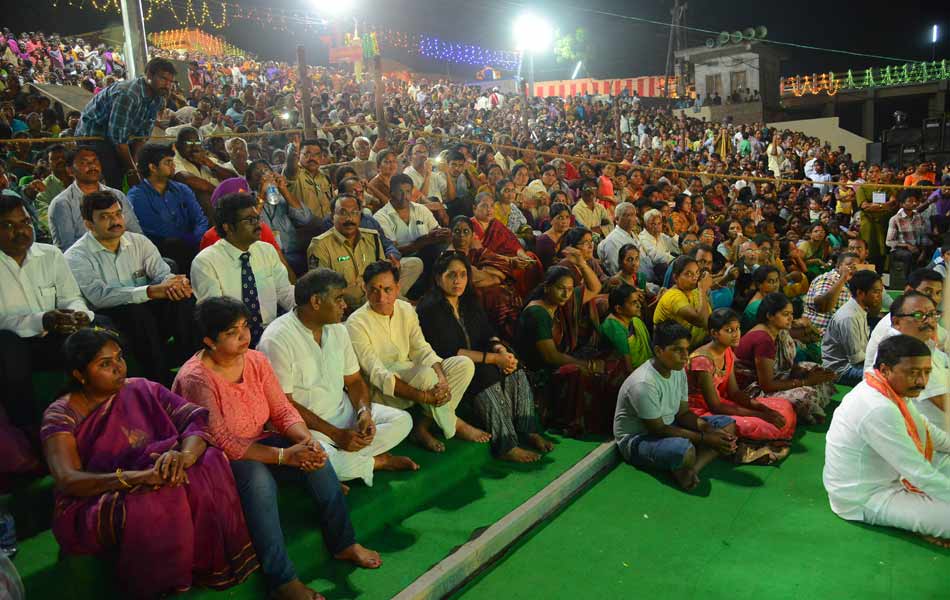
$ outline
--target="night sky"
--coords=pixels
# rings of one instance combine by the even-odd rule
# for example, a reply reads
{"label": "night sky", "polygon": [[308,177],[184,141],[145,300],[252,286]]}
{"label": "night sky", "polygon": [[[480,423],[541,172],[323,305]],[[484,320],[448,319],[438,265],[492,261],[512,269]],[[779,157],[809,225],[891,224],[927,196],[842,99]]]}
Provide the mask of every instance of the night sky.
{"label": "night sky", "polygon": [[[915,0],[888,3],[798,0],[791,2],[767,2],[760,0],[689,0],[686,25],[718,31],[766,25],[770,39],[910,59],[930,58],[930,28],[935,22],[941,26],[936,56],[949,58],[950,4]],[[538,2],[531,4],[563,32],[582,26],[594,35],[598,55],[589,68],[594,76],[611,77],[663,74],[669,28],[583,11],[574,6],[667,21],[672,0],[578,0],[563,2]],[[373,23],[390,23],[392,29],[436,35],[445,39],[503,49],[513,48],[511,22],[526,3],[501,0],[355,0],[356,14],[370,16]],[[28,11],[17,11],[16,21],[7,15],[3,24],[15,31],[40,29],[70,35],[122,24],[119,15],[103,15],[90,8],[70,8],[61,0],[57,9],[44,2],[33,3]],[[236,20],[221,32],[231,42],[267,58],[292,59],[295,45],[304,42],[314,63],[325,59],[326,51],[317,38],[321,34],[298,31],[279,32],[259,24]],[[782,47],[788,58],[783,69],[785,75],[822,70],[840,70],[889,64],[882,60]],[[573,65],[559,64],[549,56],[536,62],[537,79],[569,78]],[[283,1],[233,0],[245,6],[271,6],[303,11],[324,1],[287,0]],[[394,53],[393,57],[418,70],[444,73],[447,65]],[[164,16],[146,23],[148,29],[160,30],[176,26],[169,16]],[[693,31],[688,34],[689,45],[701,45],[709,35]],[[475,69],[454,64],[452,72],[467,75]]]}

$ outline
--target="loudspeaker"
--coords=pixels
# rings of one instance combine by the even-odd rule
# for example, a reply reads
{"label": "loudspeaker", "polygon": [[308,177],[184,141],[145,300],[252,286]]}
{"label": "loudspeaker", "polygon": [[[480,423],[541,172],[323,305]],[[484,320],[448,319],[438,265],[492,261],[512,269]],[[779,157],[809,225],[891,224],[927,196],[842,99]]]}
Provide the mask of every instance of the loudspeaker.
{"label": "loudspeaker", "polygon": [[922,135],[921,128],[894,128],[883,131],[883,142],[887,144],[902,144],[907,145],[920,143]]}
{"label": "loudspeaker", "polygon": [[884,161],[884,144],[877,142],[875,143],[870,143],[866,144],[866,160],[868,164],[874,164],[881,165]]}
{"label": "loudspeaker", "polygon": [[883,161],[882,166],[886,166],[895,170],[900,168],[901,153],[902,147],[900,144],[886,144],[884,146]]}
{"label": "loudspeaker", "polygon": [[942,141],[945,123],[943,118],[932,118],[924,120],[922,128],[922,144],[924,152],[934,152],[939,151],[942,147]]}
{"label": "loudspeaker", "polygon": [[899,168],[904,168],[905,166],[916,165],[921,159],[920,147],[917,145],[905,145],[901,147],[900,158],[900,163]]}

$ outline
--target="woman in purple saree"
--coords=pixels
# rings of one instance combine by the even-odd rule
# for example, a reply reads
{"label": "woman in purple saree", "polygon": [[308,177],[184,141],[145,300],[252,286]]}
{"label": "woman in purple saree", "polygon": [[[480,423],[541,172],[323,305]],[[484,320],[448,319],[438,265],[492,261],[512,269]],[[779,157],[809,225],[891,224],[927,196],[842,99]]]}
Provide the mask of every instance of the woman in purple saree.
{"label": "woman in purple saree", "polygon": [[113,553],[117,558],[116,572],[124,598],[154,598],[198,585],[221,589],[241,582],[259,566],[248,533],[228,461],[220,450],[208,446],[207,410],[190,403],[156,383],[141,378],[126,379],[126,366],[118,339],[110,332],[85,328],[69,337],[64,345],[71,390],[53,403],[45,412],[41,432],[47,462],[56,481],[56,499],[52,530],[64,552],[75,554]]}

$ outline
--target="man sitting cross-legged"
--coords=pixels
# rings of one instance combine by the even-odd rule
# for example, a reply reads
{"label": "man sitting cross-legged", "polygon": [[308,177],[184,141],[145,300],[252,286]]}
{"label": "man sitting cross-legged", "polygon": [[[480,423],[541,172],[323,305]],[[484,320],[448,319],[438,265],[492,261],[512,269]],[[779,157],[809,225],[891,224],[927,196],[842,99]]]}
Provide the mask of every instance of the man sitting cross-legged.
{"label": "man sitting cross-legged", "polygon": [[620,453],[628,463],[638,467],[672,471],[677,483],[685,490],[691,490],[699,484],[698,473],[719,455],[729,456],[736,451],[735,420],[723,415],[713,415],[700,418],[690,411],[687,403],[688,387],[684,370],[689,354],[690,331],[673,320],[656,324],[653,339],[654,357],[639,367],[626,379],[619,392],[614,422],[614,435]]}
{"label": "man sitting cross-legged", "polygon": [[347,329],[340,323],[346,306],[342,296],[347,283],[341,274],[319,267],[300,278],[295,287],[296,309],[278,318],[266,328],[258,347],[270,360],[283,389],[317,440],[321,442],[340,481],[360,478],[368,485],[372,485],[374,470],[417,470],[419,466],[407,457],[391,455],[388,451],[408,436],[412,426],[412,417],[405,411],[370,402],[369,391],[360,373],[360,366],[352,347]]}
{"label": "man sitting cross-legged", "polygon": [[417,416],[413,429],[413,439],[428,450],[439,452],[444,451],[444,446],[429,430],[434,421],[448,440],[458,434],[462,439],[484,443],[490,439],[489,434],[472,426],[456,416],[456,410],[474,374],[474,363],[469,357],[453,356],[444,360],[435,353],[423,335],[416,312],[408,302],[400,300],[399,271],[389,261],[378,261],[367,266],[363,274],[368,301],[348,318],[346,324],[360,366],[369,379],[374,400],[394,407],[406,409],[415,404],[421,405],[423,415]]}
{"label": "man sitting cross-legged", "polygon": [[865,379],[846,395],[835,412],[827,435],[823,479],[832,510],[843,519],[910,530],[943,547],[950,547],[950,461],[946,453],[950,452],[950,436],[938,428],[919,412],[912,400],[926,388],[931,372],[931,351],[925,343],[911,336],[903,334],[887,338],[879,344],[873,372],[865,373]]}

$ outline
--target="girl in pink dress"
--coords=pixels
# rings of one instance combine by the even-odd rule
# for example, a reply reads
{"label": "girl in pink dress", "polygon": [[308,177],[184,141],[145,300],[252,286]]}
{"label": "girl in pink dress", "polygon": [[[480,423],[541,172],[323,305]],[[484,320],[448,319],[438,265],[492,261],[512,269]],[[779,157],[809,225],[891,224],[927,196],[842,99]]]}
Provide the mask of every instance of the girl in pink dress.
{"label": "girl in pink dress", "polygon": [[788,455],[788,443],[795,431],[796,415],[791,403],[781,398],[751,398],[739,389],[734,372],[735,357],[732,349],[740,342],[740,318],[736,312],[728,308],[719,308],[709,316],[708,327],[712,340],[692,353],[687,368],[689,391],[688,401],[691,412],[701,417],[714,414],[727,415],[735,420],[740,443],[736,455],[738,461],[743,463],[752,462],[772,463]]}

